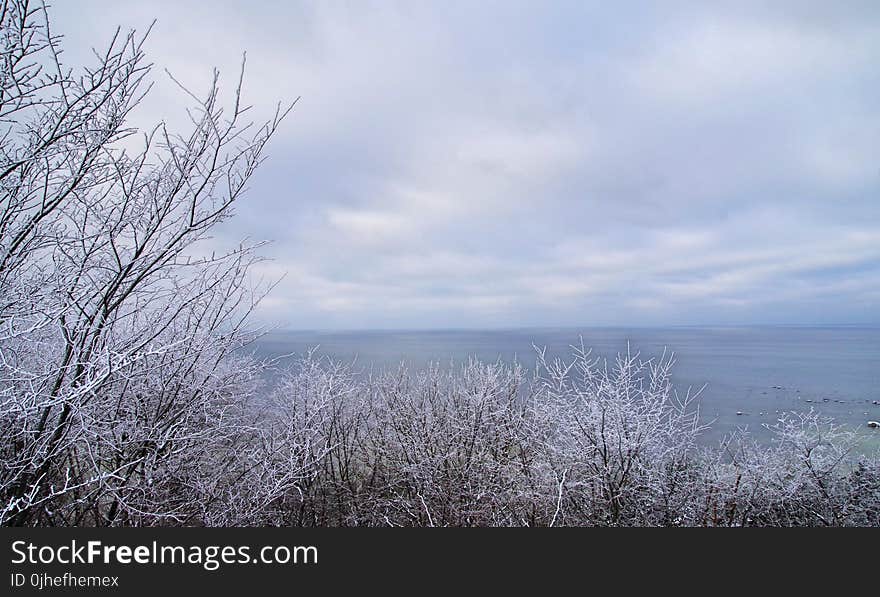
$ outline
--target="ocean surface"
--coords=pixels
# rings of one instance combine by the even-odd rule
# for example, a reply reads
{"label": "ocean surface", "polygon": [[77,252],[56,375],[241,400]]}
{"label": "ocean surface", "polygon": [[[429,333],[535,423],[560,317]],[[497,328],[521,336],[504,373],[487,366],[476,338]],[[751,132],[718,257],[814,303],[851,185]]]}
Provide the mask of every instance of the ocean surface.
{"label": "ocean surface", "polygon": [[702,418],[713,426],[702,438],[708,444],[716,443],[739,427],[747,428],[758,441],[767,442],[773,435],[764,427],[775,422],[781,412],[815,410],[858,432],[861,448],[872,451],[880,447],[880,431],[867,428],[867,421],[880,419],[880,383],[880,327],[764,327],[591,328],[417,331],[272,331],[257,342],[253,349],[258,357],[275,357],[302,353],[316,346],[319,354],[346,361],[356,360],[360,367],[388,368],[404,362],[417,369],[431,362],[460,363],[474,356],[486,361],[518,361],[529,368],[535,364],[535,346],[546,347],[549,355],[565,355],[581,340],[598,356],[612,358],[620,351],[639,351],[643,357],[659,356],[666,349],[674,352],[676,362],[673,379],[679,392],[706,386],[700,397]]}

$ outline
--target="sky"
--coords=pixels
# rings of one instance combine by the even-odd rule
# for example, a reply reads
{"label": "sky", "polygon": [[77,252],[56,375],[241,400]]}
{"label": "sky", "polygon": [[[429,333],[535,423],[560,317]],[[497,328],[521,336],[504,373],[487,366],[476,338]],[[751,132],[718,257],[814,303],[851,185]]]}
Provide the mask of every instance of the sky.
{"label": "sky", "polygon": [[161,120],[184,128],[187,99],[165,75],[164,68],[195,91],[208,88],[213,67],[220,69],[222,90],[231,98],[243,53],[247,52],[244,98],[257,117],[268,117],[277,102],[301,98],[275,137],[237,212],[211,242],[231,245],[243,238],[270,241],[255,275],[280,281],[255,314],[260,322],[297,329],[450,328],[611,325],[638,326],[754,324],[880,324],[880,1],[687,2],[319,2],[56,0],[50,12],[71,66],[107,44],[116,26],[143,30],[157,18],[146,48],[156,86],[132,118],[143,127]]}

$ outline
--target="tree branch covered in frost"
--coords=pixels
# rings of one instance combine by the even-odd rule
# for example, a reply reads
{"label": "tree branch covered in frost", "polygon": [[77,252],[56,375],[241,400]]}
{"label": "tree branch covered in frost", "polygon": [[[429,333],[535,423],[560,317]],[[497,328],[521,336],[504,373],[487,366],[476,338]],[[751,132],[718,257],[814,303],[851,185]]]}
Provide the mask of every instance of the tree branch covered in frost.
{"label": "tree branch covered in frost", "polygon": [[225,254],[198,257],[198,246],[212,227],[226,219],[260,161],[263,148],[287,111],[279,107],[273,119],[259,127],[242,120],[247,110],[240,100],[240,80],[229,111],[221,105],[218,78],[190,112],[191,130],[178,136],[161,124],[142,136],[142,149],[131,152],[136,132],[124,122],[149,89],[141,35],[117,32],[91,65],[77,70],[61,63],[60,39],[51,32],[45,7],[22,0],[9,0],[0,7],[0,365],[0,521],[21,524],[141,524],[170,519],[185,521],[196,494],[179,489],[191,485],[195,456],[223,447],[227,434],[238,433],[235,411],[257,378],[254,366],[232,362],[233,351],[253,337],[241,327],[255,300],[248,287],[247,268],[256,260],[252,246],[241,246]]}

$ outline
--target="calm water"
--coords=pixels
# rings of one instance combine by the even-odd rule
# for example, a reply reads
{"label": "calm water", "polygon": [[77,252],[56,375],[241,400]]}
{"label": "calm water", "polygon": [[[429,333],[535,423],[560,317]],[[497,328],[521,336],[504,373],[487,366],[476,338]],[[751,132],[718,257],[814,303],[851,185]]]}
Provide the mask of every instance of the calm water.
{"label": "calm water", "polygon": [[614,328],[529,329],[473,331],[371,331],[342,332],[276,331],[261,339],[255,349],[261,357],[303,352],[317,345],[321,354],[348,361],[356,358],[362,366],[393,367],[403,361],[417,368],[429,362],[460,362],[472,355],[488,361],[517,359],[526,366],[535,363],[533,344],[547,347],[548,353],[563,354],[582,337],[596,355],[611,357],[629,346],[646,356],[659,355],[665,347],[676,354],[674,380],[680,391],[690,386],[695,389],[708,384],[701,397],[702,418],[715,421],[705,440],[713,443],[737,427],[747,427],[759,440],[770,437],[761,425],[775,422],[779,411],[807,411],[811,408],[859,430],[865,446],[870,449],[880,445],[880,432],[866,428],[867,420],[880,420],[880,406],[871,403],[880,400],[880,327],[745,327],[618,329]]}

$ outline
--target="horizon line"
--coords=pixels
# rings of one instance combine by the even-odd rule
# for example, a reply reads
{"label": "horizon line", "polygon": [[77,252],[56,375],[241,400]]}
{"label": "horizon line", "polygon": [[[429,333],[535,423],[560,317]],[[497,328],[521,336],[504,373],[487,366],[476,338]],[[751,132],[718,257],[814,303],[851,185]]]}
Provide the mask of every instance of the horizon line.
{"label": "horizon line", "polygon": [[703,323],[699,324],[642,324],[638,325],[604,324],[535,325],[507,326],[412,327],[317,327],[259,326],[267,332],[311,332],[315,333],[378,332],[470,332],[550,330],[593,329],[699,329],[722,328],[726,329],[745,328],[880,328],[880,322],[868,323],[758,323],[724,324]]}

